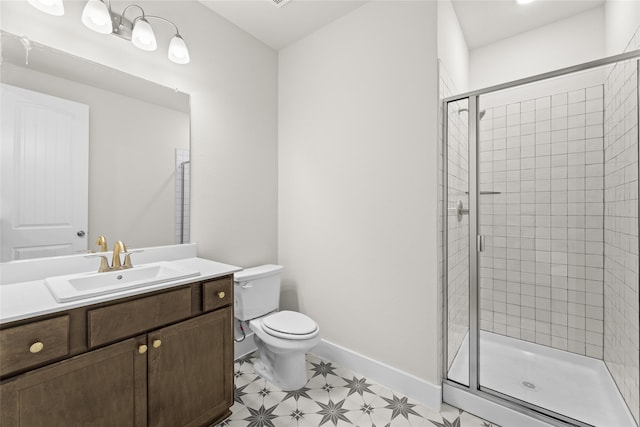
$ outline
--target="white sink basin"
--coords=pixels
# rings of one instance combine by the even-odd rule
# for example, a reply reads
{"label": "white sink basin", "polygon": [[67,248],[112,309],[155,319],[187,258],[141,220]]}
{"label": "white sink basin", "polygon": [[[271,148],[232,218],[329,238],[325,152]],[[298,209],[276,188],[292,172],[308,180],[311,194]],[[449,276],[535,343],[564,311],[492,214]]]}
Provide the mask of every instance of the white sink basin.
{"label": "white sink basin", "polygon": [[95,296],[108,294],[125,290],[199,276],[199,271],[183,268],[171,262],[159,262],[155,263],[137,266],[130,269],[98,273],[85,273],[52,277],[45,279],[45,284],[58,302],[68,302]]}

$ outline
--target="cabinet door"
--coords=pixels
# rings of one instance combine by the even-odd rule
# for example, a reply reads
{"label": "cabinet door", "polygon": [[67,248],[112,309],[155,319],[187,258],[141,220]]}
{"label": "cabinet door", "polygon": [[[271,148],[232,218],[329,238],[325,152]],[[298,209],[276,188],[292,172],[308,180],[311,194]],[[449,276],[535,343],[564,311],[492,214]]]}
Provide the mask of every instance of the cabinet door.
{"label": "cabinet door", "polygon": [[149,426],[158,427],[201,426],[228,415],[233,401],[233,364],[232,311],[230,306],[157,331],[149,334],[148,370],[148,380]]}
{"label": "cabinet door", "polygon": [[139,354],[138,347],[146,342],[141,339],[128,340],[5,380],[0,384],[1,404],[0,426],[5,427],[27,426],[32,427],[42,426],[51,427],[88,426],[97,427],[130,426],[141,427],[146,425],[146,354]]}

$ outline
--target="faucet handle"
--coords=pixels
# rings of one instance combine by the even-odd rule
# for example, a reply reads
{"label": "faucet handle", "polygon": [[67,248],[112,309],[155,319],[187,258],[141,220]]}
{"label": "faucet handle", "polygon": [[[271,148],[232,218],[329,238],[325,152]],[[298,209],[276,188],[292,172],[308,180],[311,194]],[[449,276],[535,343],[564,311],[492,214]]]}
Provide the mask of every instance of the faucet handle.
{"label": "faucet handle", "polygon": [[98,272],[105,272],[110,270],[109,263],[105,255],[95,254],[89,254],[91,255],[86,255],[85,258],[101,258],[101,261],[100,266]]}
{"label": "faucet handle", "polygon": [[144,250],[140,249],[136,250],[130,250],[122,253],[126,256],[125,257],[123,268],[132,268],[133,266],[131,260],[131,254],[144,252]]}

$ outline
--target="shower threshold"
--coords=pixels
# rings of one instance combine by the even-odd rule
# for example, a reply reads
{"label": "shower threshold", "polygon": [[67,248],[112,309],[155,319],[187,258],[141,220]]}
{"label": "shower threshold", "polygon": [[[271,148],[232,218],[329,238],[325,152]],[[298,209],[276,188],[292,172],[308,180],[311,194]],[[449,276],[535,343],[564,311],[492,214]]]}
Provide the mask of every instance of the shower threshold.
{"label": "shower threshold", "polygon": [[[504,336],[486,331],[480,331],[480,382],[481,386],[595,426],[638,427],[633,418],[603,361],[537,344]],[[449,379],[464,384],[468,384],[469,372],[469,347],[467,334],[449,370]]]}

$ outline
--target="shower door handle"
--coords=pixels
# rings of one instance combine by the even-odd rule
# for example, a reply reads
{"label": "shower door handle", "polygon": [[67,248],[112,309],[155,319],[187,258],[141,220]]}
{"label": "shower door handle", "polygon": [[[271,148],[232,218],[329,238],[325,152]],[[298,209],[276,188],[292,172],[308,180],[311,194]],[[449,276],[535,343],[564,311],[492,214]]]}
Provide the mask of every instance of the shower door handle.
{"label": "shower door handle", "polygon": [[485,248],[485,236],[481,235],[477,235],[477,251],[480,252],[484,252]]}
{"label": "shower door handle", "polygon": [[452,214],[457,216],[458,220],[458,222],[461,222],[463,218],[463,215],[468,215],[469,213],[469,209],[464,208],[464,204],[463,204],[462,200],[459,200],[455,208],[449,208],[448,211]]}

